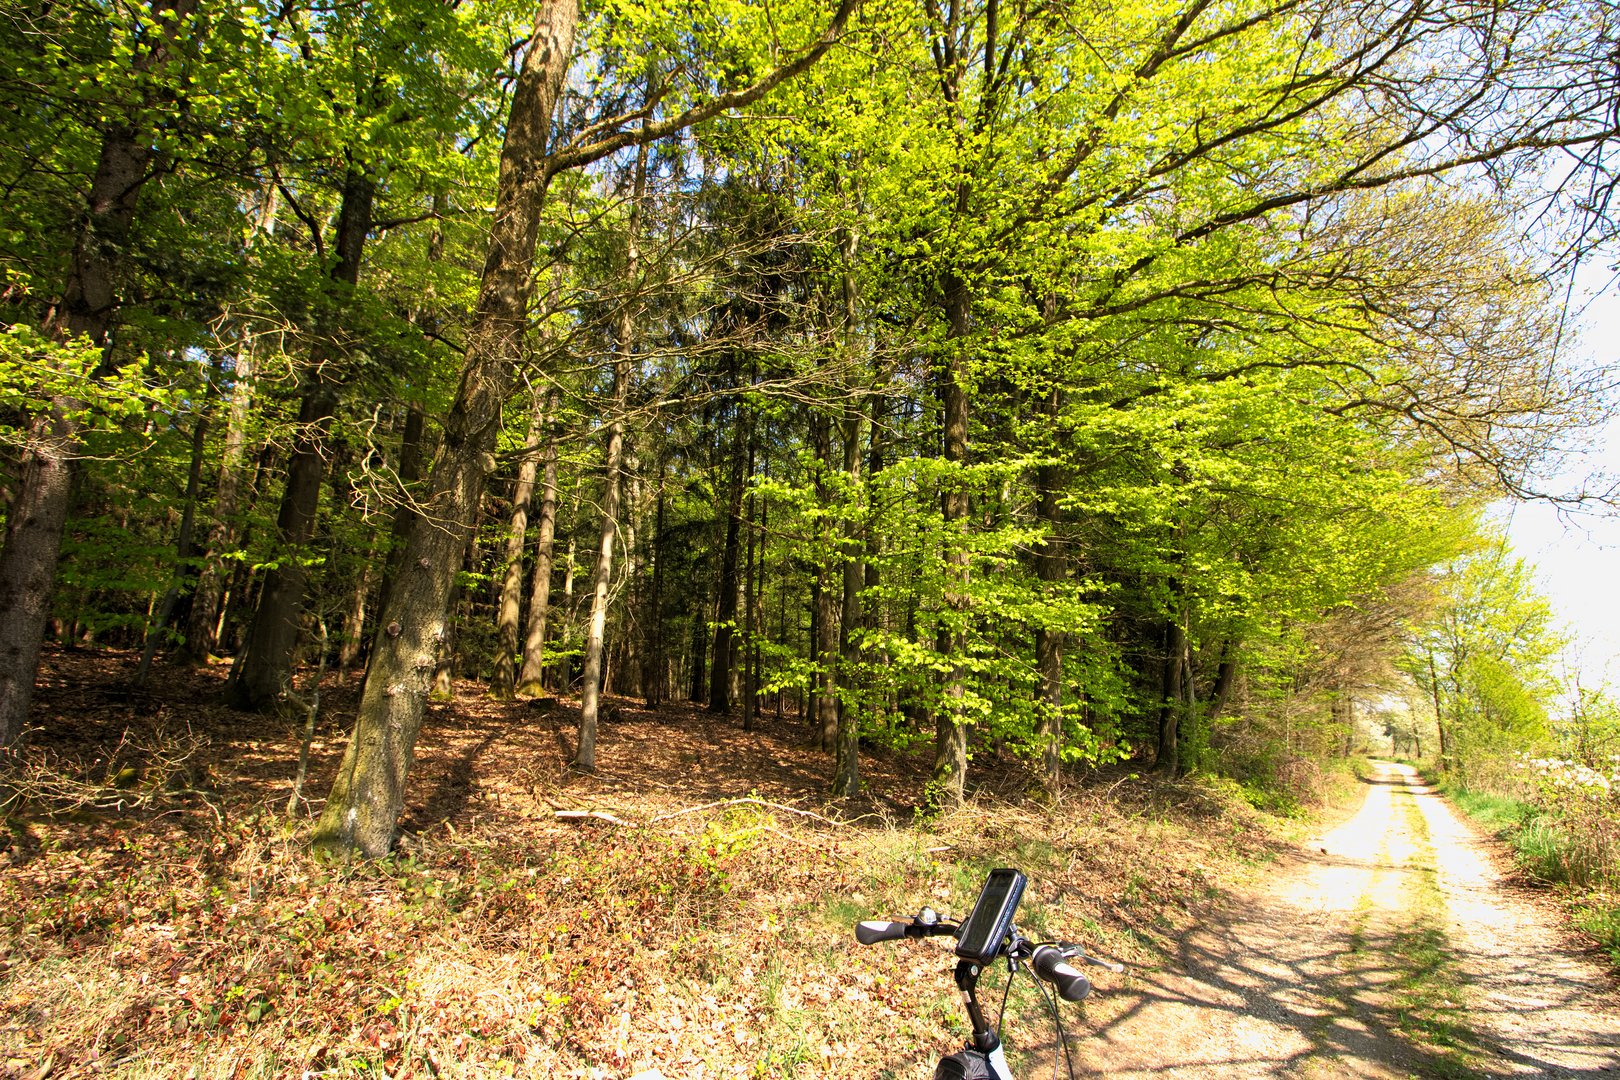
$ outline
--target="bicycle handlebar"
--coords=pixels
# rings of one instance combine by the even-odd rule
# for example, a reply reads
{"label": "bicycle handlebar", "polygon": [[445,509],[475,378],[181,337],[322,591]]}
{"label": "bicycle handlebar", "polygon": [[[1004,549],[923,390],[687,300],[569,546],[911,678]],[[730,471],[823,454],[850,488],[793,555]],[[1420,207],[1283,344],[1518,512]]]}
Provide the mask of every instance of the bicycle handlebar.
{"label": "bicycle handlebar", "polygon": [[888,940],[892,940],[904,937],[910,928],[910,923],[897,920],[864,920],[857,924],[855,930],[856,939],[860,944],[869,945]]}
{"label": "bicycle handlebar", "polygon": [[1063,949],[1055,945],[1043,944],[1035,947],[1030,959],[1030,966],[1037,976],[1055,986],[1060,997],[1067,1001],[1078,1002],[1089,996],[1092,988],[1089,979],[1070,964]]}
{"label": "bicycle handlebar", "polygon": [[860,944],[869,945],[884,941],[905,938],[922,938],[936,936],[954,936],[958,931],[958,925],[953,922],[938,920],[936,915],[932,921],[914,917],[877,920],[863,920],[856,925],[855,936]]}
{"label": "bicycle handlebar", "polygon": [[[1059,986],[1061,996],[1070,1001],[1080,1001],[1090,993],[1090,981],[1069,962],[1080,961],[1105,968],[1116,973],[1124,973],[1124,965],[1088,955],[1080,946],[1066,942],[1032,943],[1014,930],[1004,945],[1003,954],[1029,963],[1038,976]],[[929,908],[921,916],[859,921],[855,928],[855,937],[862,946],[906,938],[917,939],[936,936],[953,936],[959,933],[959,924],[938,918]]]}
{"label": "bicycle handlebar", "polygon": [[[977,998],[977,985],[990,957],[1007,959],[1009,981],[1020,967],[1027,967],[1037,978],[1053,985],[1059,998],[1076,1003],[1091,995],[1092,983],[1077,967],[1088,962],[1122,974],[1124,965],[1088,956],[1080,945],[1062,941],[1035,942],[1021,933],[1004,912],[994,928],[1001,935],[993,954],[957,956],[955,982],[962,995],[973,1031],[966,1050],[941,1061],[937,1075],[989,1075],[1002,1078],[1009,1077],[1000,1044],[1000,1020],[992,1027]],[[917,915],[864,920],[855,925],[855,938],[862,946],[886,941],[962,935],[962,923],[943,919],[932,908],[924,907]],[[1004,871],[994,871],[975,905],[975,912],[988,892],[999,906],[1004,905],[1006,889],[997,894],[991,887]],[[963,1062],[978,1062],[979,1072],[962,1073]],[[1053,1013],[1061,1039],[1061,1024],[1053,1001]],[[991,1070],[988,1074],[982,1071],[987,1062]]]}

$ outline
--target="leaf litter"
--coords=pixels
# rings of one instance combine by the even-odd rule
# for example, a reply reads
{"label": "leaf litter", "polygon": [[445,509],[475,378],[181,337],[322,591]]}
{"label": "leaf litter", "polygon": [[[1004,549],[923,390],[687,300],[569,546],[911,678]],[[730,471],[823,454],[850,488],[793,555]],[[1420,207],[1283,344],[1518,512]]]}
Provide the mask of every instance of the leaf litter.
{"label": "leaf litter", "polygon": [[[866,1075],[924,1078],[963,1035],[947,951],[927,944],[860,949],[849,931],[855,919],[932,907],[961,914],[990,865],[1022,865],[1033,881],[1020,918],[1045,934],[1072,938],[1131,964],[1155,963],[1222,877],[1274,843],[1254,815],[1208,801],[1217,796],[1112,777],[1044,800],[1021,763],[975,758],[975,791],[965,809],[933,821],[916,815],[928,763],[876,748],[863,755],[863,796],[832,803],[824,795],[829,762],[794,719],[766,719],[756,732],[681,702],[650,711],[624,699],[602,734],[596,776],[568,769],[577,707],[565,698],[550,712],[490,699],[472,682],[429,711],[394,857],[373,863],[316,859],[305,847],[310,817],[285,818],[301,730],[295,719],[237,713],[217,703],[224,668],[167,674],[161,695],[124,692],[136,657],[115,651],[47,654],[32,736],[14,775],[33,778],[32,799],[12,798],[0,861],[0,1076],[321,1076],[800,1077]],[[331,675],[312,751],[308,794],[319,798],[334,774],[359,686],[357,675]],[[1049,1054],[1051,1037],[1039,999],[1015,986],[1006,1036],[1011,1047]]]}

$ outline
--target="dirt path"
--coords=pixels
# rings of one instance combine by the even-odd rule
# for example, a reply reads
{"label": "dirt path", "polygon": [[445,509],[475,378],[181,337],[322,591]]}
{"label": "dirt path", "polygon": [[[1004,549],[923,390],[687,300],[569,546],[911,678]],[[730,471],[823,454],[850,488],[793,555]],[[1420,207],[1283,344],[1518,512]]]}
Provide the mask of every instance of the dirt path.
{"label": "dirt path", "polygon": [[1605,972],[1565,947],[1553,918],[1506,888],[1478,839],[1409,767],[1380,763],[1360,812],[1312,845],[1302,861],[1279,869],[1269,887],[1184,938],[1175,965],[1139,973],[1088,1010],[1091,1032],[1077,1041],[1078,1066],[1109,1077],[1192,1077],[1620,1076],[1620,1003]]}

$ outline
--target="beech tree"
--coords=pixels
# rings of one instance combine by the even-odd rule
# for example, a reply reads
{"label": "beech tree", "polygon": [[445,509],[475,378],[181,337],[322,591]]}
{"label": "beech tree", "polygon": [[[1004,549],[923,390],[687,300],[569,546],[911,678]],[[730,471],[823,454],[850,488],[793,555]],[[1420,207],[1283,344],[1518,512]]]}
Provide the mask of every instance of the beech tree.
{"label": "beech tree", "polygon": [[547,185],[556,173],[586,165],[628,147],[658,140],[730,109],[744,107],[810,66],[837,41],[854,7],[854,0],[842,0],[825,30],[807,48],[745,87],[708,96],[663,119],[637,124],[649,107],[597,122],[560,147],[550,146],[551,117],[572,57],[578,14],[577,0],[546,0],[537,15],[507,123],[493,228],[458,391],[445,422],[443,443],[422,495],[425,511],[406,536],[401,573],[379,618],[384,628],[368,672],[355,730],[315,834],[316,844],[380,855],[391,849],[416,735],[422,719],[435,644],[444,635],[454,560],[488,470],[488,460],[524,332],[537,231]]}
{"label": "beech tree", "polygon": [[[45,311],[41,323],[52,345],[73,347],[81,342],[104,355],[86,374],[92,378],[111,374],[116,365],[107,338],[119,314],[121,263],[144,188],[165,164],[152,146],[157,113],[173,101],[175,85],[157,75],[173,66],[183,69],[196,40],[205,39],[204,24],[193,21],[197,5],[191,0],[159,0],[99,29],[102,41],[89,40],[71,12],[48,11],[33,25],[18,14],[9,20],[10,51],[65,98],[74,80],[102,74],[113,90],[98,122],[85,132],[94,151],[69,166],[75,178],[68,258],[55,260],[56,281],[37,281]],[[47,396],[45,408],[33,408],[15,497],[8,508],[4,544],[0,548],[0,714],[0,747],[9,746],[24,730],[80,448],[79,443],[88,405],[86,390],[63,390]],[[46,367],[76,366],[72,350],[41,349]],[[123,49],[107,50],[108,42],[121,42]]]}

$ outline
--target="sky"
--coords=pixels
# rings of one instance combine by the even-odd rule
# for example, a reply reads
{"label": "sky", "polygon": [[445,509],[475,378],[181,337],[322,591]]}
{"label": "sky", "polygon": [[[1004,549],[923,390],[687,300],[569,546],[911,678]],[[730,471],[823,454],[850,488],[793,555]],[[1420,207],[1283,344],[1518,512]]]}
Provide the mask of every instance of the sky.
{"label": "sky", "polygon": [[[1537,503],[1500,503],[1492,515],[1505,524],[1516,553],[1536,566],[1543,593],[1573,640],[1569,656],[1584,686],[1608,685],[1620,692],[1620,508],[1601,514],[1561,515],[1553,506]],[[1579,337],[1570,358],[1582,367],[1610,367],[1620,364],[1620,284],[1607,264],[1592,266],[1576,278],[1571,314],[1578,310]],[[1588,456],[1552,478],[1554,488],[1561,478],[1571,486],[1593,471],[1620,477],[1620,415],[1611,414]]]}

